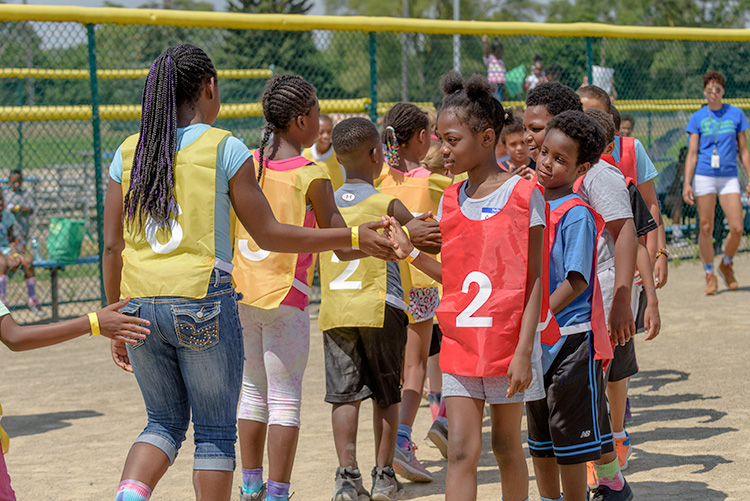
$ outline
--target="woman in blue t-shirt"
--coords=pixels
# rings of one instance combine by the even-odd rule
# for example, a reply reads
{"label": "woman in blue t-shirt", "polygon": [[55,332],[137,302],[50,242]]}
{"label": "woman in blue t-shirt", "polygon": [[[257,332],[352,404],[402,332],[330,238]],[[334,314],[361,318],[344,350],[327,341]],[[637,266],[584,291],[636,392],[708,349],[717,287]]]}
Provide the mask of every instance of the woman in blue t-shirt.
{"label": "woman in blue t-shirt", "polygon": [[[741,192],[737,169],[737,156],[750,177],[750,154],[747,147],[745,131],[748,127],[748,122],[742,110],[729,104],[722,104],[725,87],[725,78],[720,72],[710,71],[703,76],[704,94],[708,104],[692,115],[687,128],[689,139],[689,148],[685,166],[683,198],[690,205],[697,204],[700,227],[698,242],[706,277],[705,293],[710,296],[717,291],[717,281],[714,271],[714,254],[712,238],[717,196],[728,222],[729,234],[726,240],[725,251],[719,270],[729,289],[736,290],[738,286],[733,270],[733,257],[739,246],[743,231]],[[745,188],[750,194],[750,183]]]}

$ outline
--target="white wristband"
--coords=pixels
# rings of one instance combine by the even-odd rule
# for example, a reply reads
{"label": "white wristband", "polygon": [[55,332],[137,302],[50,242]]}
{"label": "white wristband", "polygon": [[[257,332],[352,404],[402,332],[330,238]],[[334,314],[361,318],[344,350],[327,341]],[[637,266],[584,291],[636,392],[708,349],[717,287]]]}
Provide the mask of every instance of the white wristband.
{"label": "white wristband", "polygon": [[411,263],[419,256],[420,252],[415,246],[413,249],[405,259],[406,263]]}

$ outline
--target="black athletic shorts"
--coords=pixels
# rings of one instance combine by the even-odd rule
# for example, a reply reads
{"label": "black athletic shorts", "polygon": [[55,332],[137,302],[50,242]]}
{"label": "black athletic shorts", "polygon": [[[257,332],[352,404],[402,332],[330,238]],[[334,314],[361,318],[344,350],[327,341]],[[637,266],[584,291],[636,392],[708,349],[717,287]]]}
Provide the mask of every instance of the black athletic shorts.
{"label": "black athletic shorts", "polygon": [[614,357],[607,369],[607,382],[614,382],[622,380],[637,374],[638,370],[634,342],[634,336],[624,346],[616,345],[614,349]]}
{"label": "black athletic shorts", "polygon": [[558,464],[577,464],[598,459],[604,454],[613,451],[613,442],[603,385],[602,362],[595,360],[591,333],[581,333],[566,336],[563,346],[544,377],[546,398],[526,403],[529,451],[532,457],[556,458]]}
{"label": "black athletic shorts", "polygon": [[442,332],[439,327],[438,323],[433,323],[433,327],[431,340],[429,352],[429,357],[440,353],[441,346],[442,340]]}
{"label": "black athletic shorts", "polygon": [[401,402],[401,376],[407,336],[408,317],[404,311],[386,304],[384,324],[382,328],[360,327],[342,327],[324,331],[323,335],[326,377],[326,392],[325,401],[331,403],[348,403],[372,397],[377,405],[384,407]]}

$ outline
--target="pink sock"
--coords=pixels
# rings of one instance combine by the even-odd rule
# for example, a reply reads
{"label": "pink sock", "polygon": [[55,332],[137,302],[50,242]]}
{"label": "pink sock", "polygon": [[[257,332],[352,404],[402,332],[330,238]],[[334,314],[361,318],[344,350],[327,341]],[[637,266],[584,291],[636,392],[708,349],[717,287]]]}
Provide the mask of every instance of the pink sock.
{"label": "pink sock", "polygon": [[30,277],[25,280],[27,288],[28,296],[31,299],[35,299],[36,293],[36,278],[34,277]]}
{"label": "pink sock", "polygon": [[151,494],[151,489],[146,485],[136,480],[126,479],[119,483],[116,501],[149,501]]}
{"label": "pink sock", "polygon": [[447,415],[446,410],[445,399],[441,399],[441,400],[438,412],[438,417],[446,417]]}

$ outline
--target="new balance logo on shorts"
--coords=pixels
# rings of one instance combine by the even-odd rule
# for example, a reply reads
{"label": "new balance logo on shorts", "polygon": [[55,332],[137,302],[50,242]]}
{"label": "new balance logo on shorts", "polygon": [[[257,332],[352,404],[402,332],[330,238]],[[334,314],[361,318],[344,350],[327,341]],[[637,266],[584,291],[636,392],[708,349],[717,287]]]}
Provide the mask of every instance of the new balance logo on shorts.
{"label": "new balance logo on shorts", "polygon": [[590,430],[586,430],[582,432],[580,438],[587,438],[591,436],[591,432]]}

